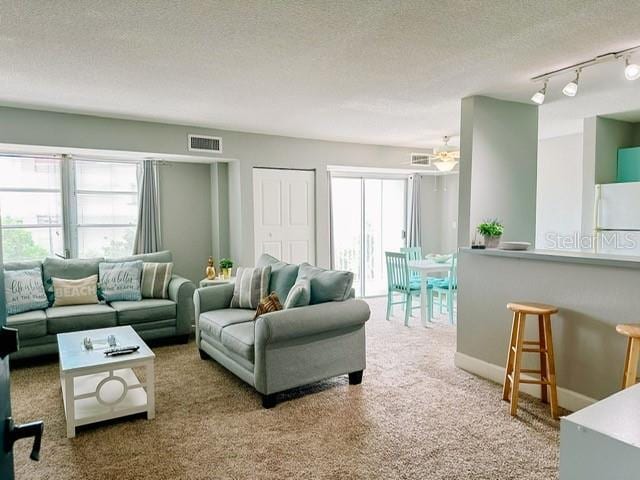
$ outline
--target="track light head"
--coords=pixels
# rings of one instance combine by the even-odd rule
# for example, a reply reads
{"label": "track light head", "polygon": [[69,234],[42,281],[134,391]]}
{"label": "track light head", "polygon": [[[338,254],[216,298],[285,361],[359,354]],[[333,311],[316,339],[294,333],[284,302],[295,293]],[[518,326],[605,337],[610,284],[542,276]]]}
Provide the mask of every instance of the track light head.
{"label": "track light head", "polygon": [[632,81],[640,78],[640,66],[636,64],[629,62],[629,57],[625,57],[625,68],[624,73],[626,79]]}
{"label": "track light head", "polygon": [[540,105],[544,102],[545,98],[548,79],[544,81],[544,83],[543,87],[532,96],[531,99],[536,104]]}
{"label": "track light head", "polygon": [[579,80],[580,70],[576,70],[576,75],[575,79],[570,82],[566,84],[562,91],[564,95],[571,97],[573,97],[577,94],[578,90],[578,84]]}

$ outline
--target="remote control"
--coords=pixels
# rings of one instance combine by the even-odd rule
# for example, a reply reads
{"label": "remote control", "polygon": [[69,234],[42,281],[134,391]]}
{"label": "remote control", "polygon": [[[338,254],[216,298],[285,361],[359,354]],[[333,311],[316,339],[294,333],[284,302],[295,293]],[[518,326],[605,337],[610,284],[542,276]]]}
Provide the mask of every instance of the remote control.
{"label": "remote control", "polygon": [[114,347],[107,350],[105,350],[105,355],[110,356],[114,356],[127,354],[135,352],[141,348],[137,345],[131,345],[133,346]]}

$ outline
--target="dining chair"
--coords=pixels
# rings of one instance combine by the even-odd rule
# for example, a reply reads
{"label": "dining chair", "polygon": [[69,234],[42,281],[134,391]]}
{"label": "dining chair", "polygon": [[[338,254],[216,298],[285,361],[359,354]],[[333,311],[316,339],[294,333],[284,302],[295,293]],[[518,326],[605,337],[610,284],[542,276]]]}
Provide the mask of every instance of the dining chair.
{"label": "dining chair", "polygon": [[450,324],[454,324],[454,298],[457,294],[457,254],[452,254],[451,265],[447,277],[439,281],[433,282],[428,292],[430,296],[429,303],[431,307],[430,310],[430,315],[433,315],[434,294],[437,293],[438,297],[438,302],[440,313],[443,313],[443,295],[446,296],[446,306],[449,322]]}
{"label": "dining chair", "polygon": [[[413,309],[420,308],[421,305],[413,306],[413,297],[420,297],[420,280],[416,281],[412,281],[410,271],[408,267],[407,253],[391,252],[385,252],[387,271],[387,278],[388,286],[386,319],[390,320],[393,305],[400,304],[404,306],[405,318],[404,324],[408,327],[409,318]],[[403,298],[399,301],[394,301],[394,294],[401,294]]]}
{"label": "dining chair", "polygon": [[[422,260],[426,257],[423,256],[422,249],[419,245],[414,247],[403,247],[400,249],[401,253],[405,253],[408,261]],[[420,276],[419,272],[414,271],[410,269],[410,277],[412,281],[420,282]],[[433,277],[429,276],[427,279],[428,285],[436,281],[442,280],[442,277]]]}
{"label": "dining chair", "polygon": [[[422,248],[419,246],[415,246],[413,247],[402,247],[400,250],[401,253],[404,253],[408,261],[422,260],[424,258],[422,252]],[[410,277],[412,281],[420,281],[420,276],[418,272],[410,270]]]}

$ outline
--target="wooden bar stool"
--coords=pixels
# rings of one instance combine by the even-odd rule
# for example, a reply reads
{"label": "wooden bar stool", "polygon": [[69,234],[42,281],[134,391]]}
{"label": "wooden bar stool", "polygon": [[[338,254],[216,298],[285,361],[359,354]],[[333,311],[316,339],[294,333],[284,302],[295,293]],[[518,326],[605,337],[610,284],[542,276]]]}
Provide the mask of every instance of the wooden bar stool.
{"label": "wooden bar stool", "polygon": [[634,385],[637,381],[637,372],[638,362],[640,355],[640,324],[620,324],[615,327],[617,332],[628,337],[626,356],[622,384],[622,388],[624,389]]}
{"label": "wooden bar stool", "polygon": [[[551,326],[551,315],[558,312],[558,308],[554,306],[535,303],[508,303],[507,308],[513,312],[513,320],[503,390],[503,399],[510,402],[510,412],[513,417],[517,412],[520,384],[541,384],[541,398],[544,403],[550,402],[551,413],[553,418],[558,418],[557,390]],[[528,341],[524,339],[526,315],[538,315],[538,341]],[[540,370],[522,368],[522,352],[527,353],[539,353],[540,365]],[[540,379],[522,379],[520,373],[539,374]]]}

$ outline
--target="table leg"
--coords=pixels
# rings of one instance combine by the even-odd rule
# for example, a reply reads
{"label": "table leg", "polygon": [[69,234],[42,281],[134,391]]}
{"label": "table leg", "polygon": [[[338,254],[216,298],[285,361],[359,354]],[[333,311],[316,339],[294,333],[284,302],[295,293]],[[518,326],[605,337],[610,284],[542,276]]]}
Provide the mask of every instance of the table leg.
{"label": "table leg", "polygon": [[67,438],[75,438],[75,410],[74,387],[74,380],[73,376],[68,374],[63,376],[64,381],[63,390],[67,429]]}
{"label": "table leg", "polygon": [[422,325],[426,327],[427,325],[428,298],[427,291],[427,273],[421,270],[420,274],[421,284],[420,299],[421,303],[420,307],[421,315],[421,319]]}
{"label": "table leg", "polygon": [[147,398],[147,418],[150,420],[155,417],[155,386],[154,369],[154,365],[153,361],[148,362],[146,367],[145,378]]}

